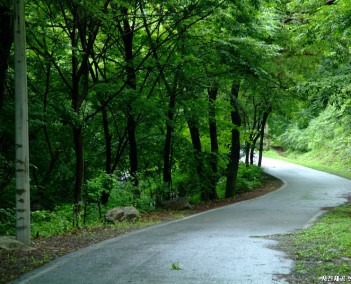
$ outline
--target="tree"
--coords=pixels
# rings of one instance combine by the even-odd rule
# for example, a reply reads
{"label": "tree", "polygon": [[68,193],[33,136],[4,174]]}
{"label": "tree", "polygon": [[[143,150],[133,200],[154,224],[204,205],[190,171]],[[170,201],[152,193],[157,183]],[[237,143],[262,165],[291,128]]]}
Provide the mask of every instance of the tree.
{"label": "tree", "polygon": [[[294,109],[290,111],[287,106],[284,116],[290,118],[291,125],[295,124],[302,134],[304,129],[308,128],[311,121],[317,117],[331,104],[336,104],[349,96],[350,81],[348,74],[350,67],[350,57],[349,53],[350,43],[349,34],[350,30],[349,25],[351,16],[348,3],[344,1],[333,1],[333,5],[328,5],[327,1],[314,1],[286,1],[285,11],[286,15],[281,22],[281,29],[284,36],[281,43],[283,47],[281,51],[282,55],[279,65],[287,71],[290,78],[289,87],[290,99],[294,99]],[[298,131],[293,132],[293,125],[286,133],[286,137],[290,137],[288,144],[301,150],[306,147],[296,143],[301,137]],[[285,129],[289,129],[285,124]]]}
{"label": "tree", "polygon": [[[84,189],[90,180],[98,179],[106,174],[110,176],[122,176],[135,185],[127,188],[134,194],[128,202],[137,203],[150,199],[150,203],[184,195],[206,199],[217,198],[216,186],[221,177],[228,176],[229,196],[235,191],[235,168],[240,159],[237,153],[244,136],[239,131],[245,132],[245,125],[238,127],[238,121],[231,120],[232,115],[240,115],[242,105],[251,116],[251,107],[245,104],[242,82],[251,76],[253,81],[262,79],[263,60],[269,64],[271,48],[267,39],[274,36],[265,29],[258,27],[262,20],[258,16],[261,8],[256,1],[172,1],[117,1],[113,0],[85,1],[55,1],[33,0],[28,3],[28,63],[30,67],[28,75],[31,122],[31,147],[32,204],[35,209],[54,209],[56,205],[68,202],[74,204],[77,225],[79,208],[88,194]],[[105,204],[116,201],[110,198],[110,193],[114,194],[113,187],[104,183],[92,202]],[[232,87],[233,78],[239,78],[237,100]],[[264,96],[260,92],[249,90],[257,100]],[[2,113],[10,107],[7,101]],[[12,79],[10,69],[7,78]],[[236,108],[240,102],[239,114]]]}
{"label": "tree", "polygon": [[240,82],[233,82],[230,97],[230,102],[232,107],[231,116],[231,121],[233,125],[231,132],[231,140],[230,153],[228,158],[227,173],[227,177],[225,197],[229,198],[234,196],[236,185],[237,176],[239,167],[240,153],[241,144],[240,139],[240,134],[241,118],[239,113],[239,109],[238,100],[240,88]]}
{"label": "tree", "polygon": [[17,231],[17,239],[22,242],[28,245],[30,244],[30,196],[29,173],[29,148],[28,125],[28,105],[27,82],[26,44],[25,22],[24,1],[22,0],[15,0],[15,23],[14,27],[15,55],[15,83],[16,105],[16,203],[17,221],[16,225]]}
{"label": "tree", "polygon": [[[137,87],[137,77],[136,70],[134,62],[134,55],[133,48],[134,50],[133,40],[135,31],[136,13],[130,14],[127,7],[122,6],[118,8],[121,12],[122,20],[117,22],[117,27],[121,35],[123,43],[124,55],[125,62],[126,84],[131,91],[130,96],[127,107],[127,127],[128,131],[129,151],[130,171],[135,187],[134,194],[136,198],[140,198],[140,193],[137,188],[138,184],[138,179],[137,175],[138,171],[138,153],[136,137],[136,124],[135,115],[133,109],[133,102],[135,99]],[[130,24],[129,16],[132,19]]]}
{"label": "tree", "polygon": [[216,185],[218,180],[218,158],[219,150],[217,130],[216,107],[216,103],[218,92],[218,87],[215,83],[213,86],[208,87],[208,94],[209,122],[210,142],[211,146],[210,159],[210,163],[212,171],[210,175],[210,187],[209,191],[211,200],[217,199]]}

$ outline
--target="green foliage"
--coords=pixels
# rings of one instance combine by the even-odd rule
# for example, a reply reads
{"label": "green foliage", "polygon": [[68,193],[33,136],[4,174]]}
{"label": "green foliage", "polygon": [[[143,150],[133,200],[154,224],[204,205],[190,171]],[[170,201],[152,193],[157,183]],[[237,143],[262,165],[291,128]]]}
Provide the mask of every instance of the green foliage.
{"label": "green foliage", "polygon": [[262,168],[259,167],[255,165],[251,165],[247,166],[243,163],[240,163],[239,168],[237,182],[237,187],[236,191],[239,193],[247,191],[249,191],[258,187],[261,185],[264,177]]}
{"label": "green foliage", "polygon": [[178,262],[174,262],[176,263],[172,263],[170,267],[170,270],[181,270],[183,269],[183,265]]}
{"label": "green foliage", "polygon": [[292,124],[286,129],[279,139],[279,140],[282,144],[281,145],[286,149],[290,149],[294,151],[302,152],[306,152],[310,150],[308,143],[309,142],[309,138],[305,135],[303,134],[307,131],[300,129],[299,128],[296,124]]}
{"label": "green foliage", "polygon": [[4,209],[0,208],[0,236],[12,236],[16,235],[15,227],[16,221],[16,214],[15,209],[10,208]]}
{"label": "green foliage", "polygon": [[110,193],[113,188],[114,188],[117,181],[113,176],[114,175],[110,175],[105,172],[99,172],[97,176],[94,178],[87,180],[84,189],[83,196],[83,200],[85,200],[85,202],[93,202],[97,203],[101,197],[101,196],[103,192],[108,193]]}
{"label": "green foliage", "polygon": [[46,237],[63,233],[73,229],[72,220],[73,211],[72,206],[68,205],[66,206],[62,206],[58,207],[53,211],[49,211],[43,210],[31,212],[31,232],[33,237],[39,236],[42,237]]}
{"label": "green foliage", "polygon": [[335,162],[341,162],[349,164],[351,160],[351,154],[350,150],[351,140],[350,135],[351,131],[350,126],[350,120],[348,108],[348,102],[340,107],[333,105],[328,105],[319,115],[319,116],[309,121],[309,125],[304,129],[300,129],[295,125],[290,125],[279,140],[282,144],[281,145],[287,150],[295,151],[303,153],[309,153],[310,156],[314,156],[323,161],[328,165]]}
{"label": "green foliage", "polygon": [[136,189],[133,181],[125,177],[125,181],[113,174],[107,174],[104,172],[100,172],[96,177],[87,181],[84,190],[83,199],[86,205],[90,206],[99,204],[102,192],[106,192],[110,194],[108,206],[103,207],[102,213],[106,213],[109,208],[121,206],[134,206],[143,211],[152,209],[153,198],[159,188],[159,184],[152,178],[144,176],[140,174],[138,176],[140,180],[138,187],[141,195],[140,198],[135,198],[133,193]]}
{"label": "green foliage", "polygon": [[130,181],[123,181],[121,182],[117,181],[114,185],[113,189],[112,189],[110,198],[109,202],[109,206],[128,206],[135,205],[134,203],[133,190],[135,190],[135,188],[132,182]]}
{"label": "green foliage", "polygon": [[[230,89],[233,80],[247,82],[245,90],[250,98],[241,100],[241,106],[251,120],[269,108],[278,108],[281,75],[277,81],[275,62],[280,55],[278,46],[273,39],[279,31],[277,15],[273,4],[262,1],[160,1],[120,1],[105,7],[105,1],[96,1],[85,7],[78,1],[60,3],[37,0],[28,2],[26,7],[28,27],[28,83],[30,126],[31,192],[33,216],[33,234],[48,235],[69,229],[72,216],[71,202],[75,202],[80,211],[79,219],[87,224],[98,221],[110,207],[134,205],[141,210],[154,210],[156,200],[178,196],[187,196],[196,203],[210,184],[210,177],[215,176],[220,192],[226,176],[226,167],[232,128],[231,120]],[[14,149],[12,117],[14,106],[10,87],[0,114],[0,206],[6,208],[13,208]],[[211,120],[216,120],[219,153],[212,153],[209,123],[209,107],[208,88],[218,86],[218,98],[213,102],[215,113]],[[255,187],[259,182],[258,169],[240,167],[239,191]],[[167,130],[171,137],[169,162],[171,166],[172,180],[168,185],[163,182],[166,134]],[[189,131],[189,121],[197,127],[201,144],[195,151]],[[109,203],[101,207],[100,200],[103,193],[109,194]],[[134,180],[117,178],[118,173],[132,173]],[[217,171],[213,170],[210,155],[218,157]],[[137,169],[132,169],[132,155],[136,155]],[[72,129],[79,131],[82,137],[72,135]],[[77,167],[79,154],[85,163]],[[14,76],[11,67],[8,72],[9,81]],[[78,193],[76,187],[82,180],[84,184]],[[131,128],[131,117],[136,124]],[[242,127],[241,132],[251,131]],[[250,104],[255,98],[258,104]],[[259,112],[253,109],[259,105]],[[79,195],[83,200],[75,200]]]}
{"label": "green foliage", "polygon": [[[317,224],[310,228],[295,234],[293,242],[295,256],[296,254],[297,262],[294,269],[296,274],[308,270],[308,274],[316,279],[319,277],[327,275],[349,275],[351,272],[351,267],[349,263],[351,256],[351,238],[350,234],[351,218],[351,209],[350,205],[346,205],[334,209],[320,220]],[[318,264],[310,265],[308,263],[313,264],[318,261]]]}

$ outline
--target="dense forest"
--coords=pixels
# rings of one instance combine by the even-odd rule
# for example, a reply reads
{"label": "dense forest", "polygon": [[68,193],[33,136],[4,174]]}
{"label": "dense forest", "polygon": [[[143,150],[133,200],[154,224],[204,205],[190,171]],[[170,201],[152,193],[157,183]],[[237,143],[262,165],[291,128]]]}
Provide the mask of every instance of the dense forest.
{"label": "dense forest", "polygon": [[[31,205],[34,220],[40,217],[63,221],[60,211],[76,226],[90,218],[97,219],[110,207],[118,205],[133,205],[142,210],[150,210],[173,198],[185,197],[194,202],[234,196],[237,192],[254,187],[260,173],[262,150],[272,145],[301,152],[321,151],[349,164],[350,159],[350,90],[350,43],[351,7],[347,0],[313,0],[307,1],[261,0],[178,0],[154,1],[131,0],[33,0],[26,3],[27,60],[28,78]],[[15,122],[13,8],[10,1],[0,0],[0,207],[1,233],[6,233],[15,215]]]}

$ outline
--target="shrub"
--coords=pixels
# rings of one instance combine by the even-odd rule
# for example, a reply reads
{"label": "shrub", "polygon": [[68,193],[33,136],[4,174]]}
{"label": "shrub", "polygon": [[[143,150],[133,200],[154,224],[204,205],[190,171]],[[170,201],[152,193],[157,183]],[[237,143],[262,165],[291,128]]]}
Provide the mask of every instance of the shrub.
{"label": "shrub", "polygon": [[73,229],[72,220],[72,205],[63,205],[65,206],[56,207],[54,211],[52,212],[45,210],[40,210],[31,212],[31,231],[33,236],[37,236],[46,237],[59,234],[67,231]]}
{"label": "shrub", "polygon": [[255,165],[251,165],[247,166],[243,163],[240,163],[239,168],[237,180],[237,192],[240,193],[252,190],[260,186],[264,177],[264,174],[263,169]]}
{"label": "shrub", "polygon": [[0,235],[15,235],[16,233],[15,227],[16,221],[16,214],[15,209],[9,208],[5,209],[0,209]]}

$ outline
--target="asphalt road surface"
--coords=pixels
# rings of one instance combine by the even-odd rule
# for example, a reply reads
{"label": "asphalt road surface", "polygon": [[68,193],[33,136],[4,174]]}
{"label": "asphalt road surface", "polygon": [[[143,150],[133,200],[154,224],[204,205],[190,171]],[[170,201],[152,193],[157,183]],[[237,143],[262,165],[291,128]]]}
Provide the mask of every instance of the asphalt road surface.
{"label": "asphalt road surface", "polygon": [[284,254],[271,248],[273,241],[257,237],[289,232],[305,227],[320,215],[323,207],[337,206],[346,202],[345,197],[351,193],[351,181],[336,176],[280,161],[264,158],[264,166],[267,172],[282,179],[286,183],[281,189],[259,198],[227,206],[177,221],[152,227],[114,238],[67,255],[52,262],[47,265],[20,278],[15,283],[55,284],[104,283],[150,283],[154,284],[187,283],[233,283],[244,284],[286,283],[280,276],[289,273],[293,263]]}

